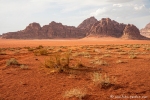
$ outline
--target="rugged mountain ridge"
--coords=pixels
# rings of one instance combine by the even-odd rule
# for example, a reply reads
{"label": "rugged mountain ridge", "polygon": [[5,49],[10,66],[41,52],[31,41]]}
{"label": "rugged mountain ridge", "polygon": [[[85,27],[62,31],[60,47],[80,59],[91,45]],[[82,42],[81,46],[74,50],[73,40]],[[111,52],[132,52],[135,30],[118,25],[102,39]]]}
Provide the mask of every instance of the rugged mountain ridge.
{"label": "rugged mountain ridge", "polygon": [[86,34],[84,33],[86,33],[84,29],[80,29],[73,26],[70,26],[62,25],[62,23],[57,23],[53,21],[48,25],[44,25],[42,28],[39,23],[35,23],[35,22],[28,25],[24,30],[16,32],[9,32],[2,35],[2,38],[11,39],[11,38],[16,39],[45,39],[60,38],[82,38],[86,36]]}
{"label": "rugged mountain ridge", "polygon": [[64,25],[61,23],[57,23],[53,21],[47,25],[44,25],[42,28],[39,23],[35,23],[35,22],[30,24],[23,30],[15,32],[9,32],[2,35],[1,38],[12,39],[47,39],[64,38],[76,38],[93,37],[111,37],[129,39],[149,39],[141,35],[139,30],[135,25],[129,24],[128,25],[121,23],[119,23],[109,18],[102,18],[102,19],[98,21],[96,18],[92,17],[85,19],[78,27]]}
{"label": "rugged mountain ridge", "polygon": [[128,26],[127,24],[123,32],[122,38],[129,39],[135,39],[142,40],[149,39],[141,35],[139,30],[136,26],[132,24],[128,24]]}
{"label": "rugged mountain ridge", "polygon": [[113,37],[117,38],[132,39],[149,39],[141,35],[139,30],[135,25],[129,24],[128,25],[121,23],[115,22],[117,21],[112,20],[109,18],[102,18],[101,20],[96,22],[91,28],[89,32],[87,34],[88,37]]}
{"label": "rugged mountain ridge", "polygon": [[150,23],[149,23],[145,26],[146,27],[140,30],[141,35],[146,36],[150,36]]}
{"label": "rugged mountain ridge", "polygon": [[102,18],[101,20],[96,22],[91,28],[88,34],[90,36],[95,36],[93,35],[100,37],[108,37],[106,36],[115,37],[121,37],[123,32],[123,28],[124,29],[126,25],[121,23],[121,24],[115,21],[110,19],[111,18]]}
{"label": "rugged mountain ridge", "polygon": [[83,29],[86,30],[87,33],[91,28],[93,25],[94,24],[98,21],[95,17],[92,16],[92,17],[85,19],[77,28]]}

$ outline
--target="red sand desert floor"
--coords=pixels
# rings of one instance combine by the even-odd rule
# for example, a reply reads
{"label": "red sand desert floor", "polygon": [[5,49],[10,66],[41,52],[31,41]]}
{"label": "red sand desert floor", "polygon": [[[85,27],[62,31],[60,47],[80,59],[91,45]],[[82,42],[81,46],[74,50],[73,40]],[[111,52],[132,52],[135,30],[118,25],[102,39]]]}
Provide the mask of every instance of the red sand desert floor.
{"label": "red sand desert floor", "polygon": [[[111,39],[93,39],[71,40],[8,40],[0,39],[0,100],[150,100],[150,41],[125,40]],[[69,65],[70,69],[62,72],[55,72],[55,69],[47,68],[44,62],[49,60],[47,59],[54,58],[58,54],[61,61],[66,60],[65,57],[67,52],[70,52]],[[13,65],[7,62],[12,58],[15,58],[20,64]]]}

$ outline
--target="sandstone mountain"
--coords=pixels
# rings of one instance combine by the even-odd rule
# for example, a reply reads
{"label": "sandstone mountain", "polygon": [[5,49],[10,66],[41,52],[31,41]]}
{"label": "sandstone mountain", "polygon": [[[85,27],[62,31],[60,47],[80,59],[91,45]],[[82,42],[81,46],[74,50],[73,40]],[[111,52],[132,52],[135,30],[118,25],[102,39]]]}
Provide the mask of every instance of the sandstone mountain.
{"label": "sandstone mountain", "polygon": [[123,32],[122,38],[129,39],[138,39],[140,40],[149,39],[141,35],[139,30],[135,25],[129,24],[127,25],[126,26]]}
{"label": "sandstone mountain", "polygon": [[95,17],[91,17],[86,19],[78,26],[78,28],[86,30],[87,33],[91,28],[93,25],[94,24],[98,21]]}
{"label": "sandstone mountain", "polygon": [[121,24],[115,21],[110,19],[111,18],[102,18],[101,20],[96,22],[92,27],[88,34],[90,36],[106,37],[108,36],[113,37],[121,37],[124,29],[125,28],[125,24]]}
{"label": "sandstone mountain", "polygon": [[141,35],[140,34],[139,30],[136,26],[129,24],[128,25],[121,23],[115,22],[117,21],[112,20],[109,18],[102,18],[101,20],[96,22],[91,28],[89,32],[87,34],[88,36],[86,37],[114,37],[118,38],[131,39],[147,39],[147,38]]}
{"label": "sandstone mountain", "polygon": [[150,38],[150,23],[149,23],[145,26],[146,27],[140,30],[141,35],[145,36],[149,36]]}
{"label": "sandstone mountain", "polygon": [[80,29],[73,26],[68,26],[60,24],[62,23],[57,23],[53,21],[48,25],[46,25],[42,27],[38,24],[40,23],[32,23],[27,26],[24,30],[16,32],[12,32],[6,33],[2,35],[2,38],[11,39],[11,38],[16,39],[45,39],[60,38],[81,38],[85,37],[86,33],[84,29]]}
{"label": "sandstone mountain", "polygon": [[[0,38],[13,39],[48,39],[65,38],[76,38],[93,37],[113,37],[117,38],[134,39],[148,39],[141,35],[140,34],[139,29],[134,25],[128,24],[128,25],[121,23],[119,23],[109,18],[103,18],[99,21],[93,17],[90,17],[82,22],[78,27],[70,26],[63,25],[62,23],[57,23],[53,21],[48,25],[44,25],[42,28],[39,23],[35,23],[35,22],[30,24],[23,30],[15,32],[10,32],[2,34],[2,36],[0,36]],[[147,28],[149,28],[148,26]]]}

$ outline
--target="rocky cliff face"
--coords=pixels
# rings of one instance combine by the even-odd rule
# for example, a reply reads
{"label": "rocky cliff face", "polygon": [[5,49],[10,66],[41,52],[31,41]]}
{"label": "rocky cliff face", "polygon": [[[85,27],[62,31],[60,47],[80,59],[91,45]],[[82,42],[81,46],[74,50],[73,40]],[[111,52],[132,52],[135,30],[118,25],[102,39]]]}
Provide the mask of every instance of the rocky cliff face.
{"label": "rocky cliff face", "polygon": [[150,23],[146,25],[145,28],[141,29],[140,31],[141,35],[148,36],[150,36]]}
{"label": "rocky cliff face", "polygon": [[46,25],[42,27],[38,24],[40,23],[32,23],[27,26],[24,30],[16,32],[12,32],[6,33],[2,35],[2,38],[11,39],[11,38],[16,39],[43,39],[58,38],[81,38],[85,37],[86,34],[84,29],[80,29],[72,26],[67,26],[60,24],[62,23],[57,23],[53,21],[54,22],[52,22],[48,25]]}
{"label": "rocky cliff face", "polygon": [[34,23],[36,22],[29,24],[25,29],[21,31],[13,32],[6,33],[2,35],[2,38],[11,39],[38,39],[42,37],[43,36],[45,35],[39,33],[43,30],[42,29],[39,23]]}
{"label": "rocky cliff face", "polygon": [[96,23],[98,21],[95,17],[91,17],[86,19],[78,26],[78,28],[86,30],[87,33],[90,29],[91,29],[92,25]]}
{"label": "rocky cliff face", "polygon": [[54,22],[52,22],[48,25],[42,27],[42,31],[45,33],[48,38],[81,38],[85,37],[85,31],[82,29],[77,28],[73,26],[68,26],[60,24],[62,23],[57,23],[53,21]]}
{"label": "rocky cliff face", "polygon": [[130,24],[126,25],[126,26],[123,32],[122,38],[129,39],[147,39],[147,38],[141,35],[139,30],[135,25]]}
{"label": "rocky cliff face", "polygon": [[125,28],[125,24],[122,24],[121,22],[121,24],[115,21],[110,19],[111,18],[102,18],[102,19],[94,24],[88,34],[90,36],[95,36],[93,35],[100,37],[105,37],[109,36],[114,37],[121,37],[124,29]]}
{"label": "rocky cliff face", "polygon": [[134,25],[128,24],[128,25],[121,23],[115,22],[117,21],[112,20],[109,18],[102,18],[102,19],[94,24],[91,28],[87,35],[88,35],[88,37],[113,37],[119,38],[132,39],[148,39],[144,37],[145,36],[140,35],[139,29]]}
{"label": "rocky cliff face", "polygon": [[[99,21],[93,17],[90,17],[82,22],[77,28],[73,26],[67,26],[60,23],[57,23],[53,21],[48,25],[44,25],[42,28],[39,23],[32,23],[27,26],[24,30],[16,32],[11,32],[3,34],[0,38],[13,39],[40,39],[65,38],[83,38],[87,36],[88,37],[112,37],[130,39],[148,39],[141,35],[140,34],[139,29],[134,25],[128,24],[128,25],[121,23],[119,23],[109,18],[103,18]],[[147,28],[145,29],[150,29],[150,25],[149,25],[145,27]]]}

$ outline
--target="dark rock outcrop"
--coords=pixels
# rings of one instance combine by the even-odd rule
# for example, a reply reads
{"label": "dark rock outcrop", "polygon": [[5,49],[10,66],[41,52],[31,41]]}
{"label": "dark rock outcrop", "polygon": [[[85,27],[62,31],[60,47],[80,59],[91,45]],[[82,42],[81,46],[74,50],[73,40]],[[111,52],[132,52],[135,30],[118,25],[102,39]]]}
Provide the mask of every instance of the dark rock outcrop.
{"label": "dark rock outcrop", "polygon": [[145,37],[141,35],[140,34],[139,29],[134,25],[128,24],[128,25],[121,23],[115,22],[117,21],[112,20],[109,18],[102,18],[101,20],[97,22],[92,26],[90,31],[88,33],[88,37],[113,37],[117,38],[132,39],[149,39]]}
{"label": "dark rock outcrop", "polygon": [[86,19],[78,26],[78,28],[86,30],[87,33],[91,28],[93,25],[94,24],[98,21],[95,17],[91,17]]}
{"label": "dark rock outcrop", "polygon": [[45,35],[43,34],[44,35],[40,34],[40,32],[42,29],[39,23],[34,23],[36,22],[29,24],[25,29],[21,31],[13,32],[6,33],[2,35],[2,38],[11,39],[38,39],[43,36]]}
{"label": "dark rock outcrop", "polygon": [[[69,38],[76,38],[93,37],[111,37],[129,39],[149,39],[141,35],[139,29],[134,25],[128,24],[128,25],[121,23],[119,23],[109,18],[103,18],[99,21],[93,17],[90,17],[82,22],[77,28],[73,26],[68,26],[64,25],[61,23],[57,23],[53,21],[48,25],[44,25],[42,28],[39,23],[32,23],[28,25],[25,29],[17,32],[11,32],[3,34],[0,38],[13,39],[44,39]],[[148,28],[146,29],[150,28],[150,25],[149,25],[145,27]]]}
{"label": "dark rock outcrop", "polygon": [[141,29],[140,31],[141,35],[150,37],[150,23],[146,25],[145,28]]}
{"label": "dark rock outcrop", "polygon": [[90,36],[94,36],[94,35],[98,37],[108,37],[106,36],[115,37],[121,37],[124,29],[126,25],[121,23],[121,24],[115,21],[110,19],[111,18],[102,18],[102,19],[94,24],[88,34]]}
{"label": "dark rock outcrop", "polygon": [[135,25],[129,24],[127,25],[126,25],[125,29],[124,29],[122,38],[129,39],[149,39],[141,35],[139,30]]}
{"label": "dark rock outcrop", "polygon": [[86,33],[84,29],[80,29],[73,26],[68,26],[60,24],[62,23],[57,23],[53,21],[48,25],[46,25],[42,27],[37,23],[32,23],[27,26],[24,30],[16,32],[12,32],[6,33],[2,35],[2,38],[11,39],[45,39],[60,38],[81,38],[85,37]]}

